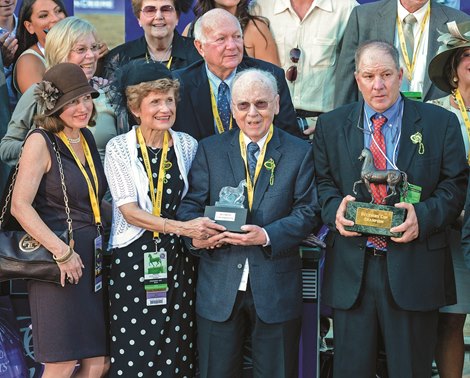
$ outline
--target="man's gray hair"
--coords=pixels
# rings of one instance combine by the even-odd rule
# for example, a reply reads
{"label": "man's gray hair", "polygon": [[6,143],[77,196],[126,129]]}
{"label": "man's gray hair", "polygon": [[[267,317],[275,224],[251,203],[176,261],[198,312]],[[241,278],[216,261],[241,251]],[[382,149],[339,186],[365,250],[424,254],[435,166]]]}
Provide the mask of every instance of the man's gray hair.
{"label": "man's gray hair", "polygon": [[[232,85],[232,93],[234,88],[250,84],[254,82],[257,82],[268,87],[272,93],[274,95],[278,94],[278,87],[276,79],[270,72],[255,68],[249,68],[251,69],[244,70],[236,74],[233,80]],[[251,80],[247,80],[246,76],[255,76]]]}
{"label": "man's gray hair", "polygon": [[400,69],[399,58],[399,54],[398,50],[394,46],[387,42],[379,40],[370,40],[364,42],[360,44],[355,53],[355,71],[358,72],[359,68],[359,64],[361,59],[366,52],[370,50],[378,50],[388,55],[392,58],[396,68],[398,70]]}
{"label": "man's gray hair", "polygon": [[194,28],[194,38],[202,43],[207,43],[207,32],[211,30],[216,30],[229,19],[235,22],[238,26],[241,35],[243,34],[242,29],[240,23],[237,18],[227,11],[219,8],[215,8],[207,12],[197,19]]}

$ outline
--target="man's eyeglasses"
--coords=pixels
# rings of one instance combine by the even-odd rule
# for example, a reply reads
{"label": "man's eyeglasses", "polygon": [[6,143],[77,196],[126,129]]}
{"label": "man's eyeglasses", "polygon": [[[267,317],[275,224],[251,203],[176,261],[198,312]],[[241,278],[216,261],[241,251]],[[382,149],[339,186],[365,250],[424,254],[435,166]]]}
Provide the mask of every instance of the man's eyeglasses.
{"label": "man's eyeglasses", "polygon": [[98,43],[94,43],[96,44],[93,44],[89,47],[85,46],[81,46],[71,49],[71,51],[72,51],[79,55],[85,55],[88,50],[89,50],[93,53],[95,53],[99,51],[102,45]]}
{"label": "man's eyeglasses", "polygon": [[290,50],[290,59],[293,64],[294,65],[290,66],[286,72],[286,79],[291,82],[293,82],[297,79],[298,73],[297,65],[296,65],[299,61],[301,54],[301,50],[298,48],[294,48]]}
{"label": "man's eyeglasses", "polygon": [[155,17],[156,13],[157,13],[158,9],[161,11],[160,12],[163,16],[172,14],[175,10],[174,6],[168,5],[164,5],[159,8],[156,8],[158,7],[148,5],[141,9],[141,12],[147,17]]}
{"label": "man's eyeglasses", "polygon": [[270,100],[272,101],[263,100],[259,100],[253,103],[245,101],[240,102],[236,103],[236,104],[232,102],[236,107],[239,111],[244,112],[248,111],[251,107],[251,105],[254,105],[257,110],[265,110],[267,109],[269,105],[274,99]]}

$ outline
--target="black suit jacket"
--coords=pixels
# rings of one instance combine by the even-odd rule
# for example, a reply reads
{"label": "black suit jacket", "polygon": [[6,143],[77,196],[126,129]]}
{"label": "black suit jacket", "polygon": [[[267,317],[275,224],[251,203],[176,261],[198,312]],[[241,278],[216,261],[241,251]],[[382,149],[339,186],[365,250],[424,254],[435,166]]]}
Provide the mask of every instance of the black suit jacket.
{"label": "black suit jacket", "polygon": [[[250,265],[249,278],[257,315],[266,323],[277,323],[300,317],[302,312],[301,287],[301,261],[297,245],[319,224],[317,201],[314,180],[313,159],[311,146],[306,142],[275,128],[273,136],[267,147],[265,161],[272,158],[275,163],[274,182],[270,185],[270,172],[263,167],[260,172],[255,188],[253,204],[247,223],[264,227],[271,240],[271,246],[264,248],[260,246],[227,246],[214,250],[199,250],[193,251],[199,257],[196,310],[199,315],[214,321],[226,321],[232,312],[242,275],[244,262],[247,257]],[[229,132],[212,136],[200,142],[189,176],[189,191],[178,208],[177,217],[182,220],[188,220],[203,216],[205,207],[218,201],[221,188],[227,186],[237,187],[242,179],[246,178],[244,162],[241,157],[239,141],[239,129],[234,129]]]}
{"label": "black suit jacket", "polygon": [[[419,237],[408,244],[388,242],[387,263],[391,293],[396,303],[405,310],[426,311],[439,308],[455,299],[455,288],[449,247],[445,229],[459,216],[464,204],[468,174],[463,141],[458,120],[452,113],[430,104],[425,104],[405,99],[397,167],[407,173],[409,182],[422,187],[421,201],[414,205],[419,225]],[[331,230],[327,238],[327,248],[322,300],[333,308],[350,309],[359,297],[364,270],[366,237],[343,237],[335,230],[335,216],[341,200],[348,194],[355,196],[357,201],[370,202],[370,195],[362,184],[357,197],[352,193],[353,183],[360,179],[361,163],[358,158],[364,146],[363,133],[357,126],[363,104],[359,102],[344,106],[321,116],[318,121],[314,139],[314,152],[319,197],[323,220]],[[418,154],[418,145],[412,143],[410,137],[417,132],[421,132],[425,150],[424,154]]]}
{"label": "black suit jacket", "polygon": [[[175,76],[179,79],[181,84],[180,93],[181,100],[178,104],[176,121],[173,127],[174,130],[186,132],[198,140],[200,140],[215,133],[214,126],[214,119],[212,111],[210,93],[210,88],[204,61],[199,61],[186,68],[175,71]],[[298,137],[302,136],[297,125],[295,111],[293,107],[289,90],[285,80],[284,71],[280,68],[270,63],[260,60],[244,56],[241,62],[237,68],[237,73],[249,68],[258,68],[269,72],[273,74],[277,80],[280,98],[280,112],[274,119],[274,125]],[[236,123],[234,119],[234,127]]]}
{"label": "black suit jacket", "polygon": [[[116,47],[109,52],[105,58],[104,67],[104,77],[105,77],[111,80],[115,70],[133,60],[140,59],[145,59],[147,54],[147,45],[145,35],[135,40],[123,44]],[[175,29],[172,43],[172,47],[171,51],[172,59],[170,70],[174,70],[182,68],[202,59],[202,58],[197,51],[191,38],[182,37]]]}
{"label": "black suit jacket", "polygon": [[[358,6],[353,9],[346,27],[336,72],[335,106],[339,106],[359,100],[360,96],[354,77],[355,66],[354,59],[355,52],[359,45],[368,40],[382,40],[394,44],[397,12],[397,0],[383,0]],[[461,11],[439,4],[432,0],[426,66],[428,66],[430,61],[436,54],[439,47],[437,40],[439,36],[438,30],[447,31],[446,23],[454,20],[460,22],[470,20],[470,16]],[[423,86],[423,99],[426,101],[446,96],[447,94],[438,89],[430,80],[426,70]]]}

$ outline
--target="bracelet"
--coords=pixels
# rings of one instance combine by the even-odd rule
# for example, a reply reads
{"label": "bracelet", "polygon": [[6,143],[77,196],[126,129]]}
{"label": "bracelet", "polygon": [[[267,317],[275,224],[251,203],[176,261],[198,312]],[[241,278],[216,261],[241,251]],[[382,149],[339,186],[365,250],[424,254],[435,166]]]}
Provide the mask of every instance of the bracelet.
{"label": "bracelet", "polygon": [[72,248],[69,246],[67,253],[65,253],[62,257],[58,258],[54,255],[53,256],[54,261],[58,264],[63,264],[69,262],[72,257],[74,252]]}
{"label": "bracelet", "polygon": [[161,233],[166,234],[166,230],[165,229],[166,223],[168,219],[167,218],[163,218],[163,232]]}

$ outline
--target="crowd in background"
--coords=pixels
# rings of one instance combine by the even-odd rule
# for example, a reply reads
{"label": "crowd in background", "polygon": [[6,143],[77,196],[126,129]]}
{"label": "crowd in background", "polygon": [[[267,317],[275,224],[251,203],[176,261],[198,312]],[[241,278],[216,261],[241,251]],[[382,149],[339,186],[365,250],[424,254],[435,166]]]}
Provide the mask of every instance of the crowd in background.
{"label": "crowd in background", "polygon": [[[434,359],[441,377],[453,378],[462,376],[464,349],[463,329],[470,307],[470,222],[464,212],[468,173],[470,128],[470,15],[434,0],[381,0],[360,6],[355,0],[196,0],[194,20],[180,34],[176,28],[181,14],[189,9],[187,0],[132,0],[132,9],[144,35],[110,50],[89,21],[68,15],[62,0],[19,0],[19,14],[15,16],[16,0],[0,0],[0,188],[6,188],[10,169],[19,166],[10,209],[23,228],[52,252],[61,272],[61,285],[32,281],[28,283],[35,359],[45,364],[44,377],[195,376],[197,370],[205,377],[240,376],[244,340],[251,337],[255,377],[296,377],[301,317],[299,242],[325,225],[331,230],[326,240],[325,303],[333,309],[335,336],[335,377],[361,377],[375,374],[378,349],[385,348],[390,377],[429,377]],[[347,230],[346,204],[354,199],[379,203],[387,196],[372,191],[353,197],[354,171],[363,146],[382,151],[383,158],[372,157],[376,167],[403,170],[419,194],[417,200],[396,199],[407,211],[406,226],[394,229],[404,236],[377,240]],[[214,205],[222,187],[239,185],[246,172],[245,206],[250,210],[244,233],[234,233],[204,216],[204,205]],[[53,233],[71,217],[76,244],[66,243]],[[96,268],[97,249],[109,249],[110,266],[104,272]],[[374,128],[381,117],[385,126],[381,143]],[[64,210],[63,184],[67,187],[69,213]],[[388,282],[379,288],[369,283],[378,281]],[[97,283],[105,275],[103,289]]]}

